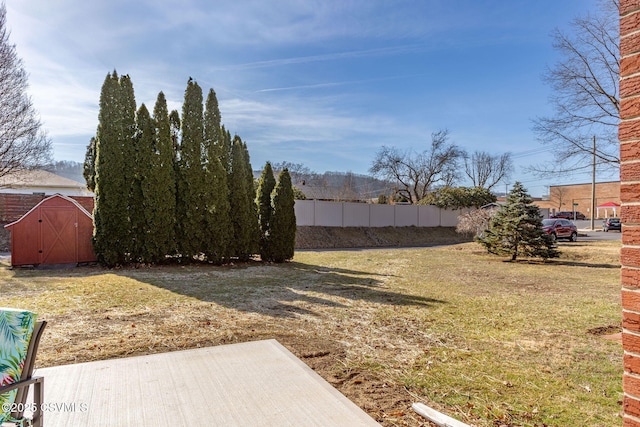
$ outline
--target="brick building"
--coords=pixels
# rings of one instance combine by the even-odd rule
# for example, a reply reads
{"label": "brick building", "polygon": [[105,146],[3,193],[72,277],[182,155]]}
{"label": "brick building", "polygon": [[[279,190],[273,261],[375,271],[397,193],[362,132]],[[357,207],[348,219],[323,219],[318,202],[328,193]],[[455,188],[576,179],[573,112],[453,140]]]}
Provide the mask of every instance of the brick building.
{"label": "brick building", "polygon": [[623,388],[624,392],[623,407],[624,411],[623,422],[624,427],[640,427],[640,0],[620,0],[620,118],[619,131],[621,167],[621,187],[620,185],[622,232],[621,265],[622,335],[624,358]]}
{"label": "brick building", "polygon": [[[575,206],[575,210],[580,212],[589,218],[591,217],[591,211],[592,183],[586,183],[584,184],[562,185],[550,186],[548,199],[536,200],[535,203],[539,208],[547,208],[551,214],[558,211],[573,211]],[[614,203],[620,206],[620,182],[618,181],[596,183],[595,194],[595,207],[608,203]],[[613,209],[596,209],[596,214],[595,218],[602,218],[614,216]],[[615,213],[619,215],[619,208]]]}

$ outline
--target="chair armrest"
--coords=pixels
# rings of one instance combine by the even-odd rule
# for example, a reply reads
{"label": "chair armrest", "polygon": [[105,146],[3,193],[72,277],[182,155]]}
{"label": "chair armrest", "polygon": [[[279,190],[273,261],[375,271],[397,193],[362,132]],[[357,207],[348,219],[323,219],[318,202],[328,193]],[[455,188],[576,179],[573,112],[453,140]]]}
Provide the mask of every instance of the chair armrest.
{"label": "chair armrest", "polygon": [[27,380],[23,380],[4,386],[0,387],[0,394],[24,387],[30,386],[30,385],[38,383],[42,383],[45,377],[37,377],[33,377]]}
{"label": "chair armrest", "polygon": [[[34,386],[33,392],[33,416],[31,420],[31,425],[34,427],[43,427],[42,407],[44,398],[44,377],[40,376],[36,376],[6,386],[0,387],[0,394],[21,388]],[[11,416],[17,419],[23,419],[23,410],[11,412]],[[24,394],[26,400],[26,393],[25,395]]]}

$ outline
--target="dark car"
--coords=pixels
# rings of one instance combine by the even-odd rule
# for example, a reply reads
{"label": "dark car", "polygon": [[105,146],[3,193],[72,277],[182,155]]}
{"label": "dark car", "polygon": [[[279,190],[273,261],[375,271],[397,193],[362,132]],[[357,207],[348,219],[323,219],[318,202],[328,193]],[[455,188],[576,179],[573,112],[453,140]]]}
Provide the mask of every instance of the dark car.
{"label": "dark car", "polygon": [[542,222],[543,227],[543,231],[547,234],[551,236],[552,240],[563,239],[567,239],[573,242],[577,241],[577,236],[578,234],[576,225],[572,222],[568,220],[564,219],[544,219]]}
{"label": "dark car", "polygon": [[580,212],[578,211],[575,212],[575,219],[574,216],[574,212],[570,211],[560,211],[555,213],[555,214],[550,216],[550,218],[554,219],[563,218],[561,219],[578,220],[585,220],[586,216]]}
{"label": "dark car", "polygon": [[621,225],[620,218],[608,218],[603,221],[603,231],[607,232],[610,230],[614,230],[621,231]]}

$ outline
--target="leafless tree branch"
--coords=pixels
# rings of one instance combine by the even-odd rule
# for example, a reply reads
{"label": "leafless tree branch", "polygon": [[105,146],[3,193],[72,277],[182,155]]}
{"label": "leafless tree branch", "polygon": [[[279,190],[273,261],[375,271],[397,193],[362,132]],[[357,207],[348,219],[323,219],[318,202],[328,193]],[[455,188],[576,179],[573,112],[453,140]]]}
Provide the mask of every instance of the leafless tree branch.
{"label": "leafless tree branch", "polygon": [[26,92],[27,86],[27,76],[21,60],[17,55],[15,45],[9,43],[9,34],[6,24],[6,6],[1,3],[0,8],[0,177],[22,170],[42,167],[51,161],[51,143],[41,128],[41,123]]}
{"label": "leafless tree branch", "polygon": [[534,171],[544,173],[561,170],[565,161],[572,159],[590,163],[593,156],[593,135],[597,142],[595,155],[599,162],[608,164],[612,167],[617,167],[620,161],[617,134],[620,107],[619,102],[618,84],[620,63],[619,56],[619,0],[601,0],[599,14],[575,19],[571,24],[572,31],[570,35],[556,29],[552,34],[554,47],[562,56],[562,60],[549,69],[543,77],[553,91],[550,101],[555,113],[548,117],[539,117],[534,120],[534,129],[543,143],[552,145],[557,148],[553,156],[559,161],[531,168]]}
{"label": "leafless tree branch", "polygon": [[436,185],[445,186],[451,186],[458,180],[459,176],[458,164],[463,155],[463,151],[454,144],[449,142],[448,130],[441,130],[432,134],[430,147],[421,152],[409,150],[403,152],[394,147],[383,146],[378,152],[369,171],[376,176],[396,183],[398,193],[412,203],[416,203],[427,195]]}

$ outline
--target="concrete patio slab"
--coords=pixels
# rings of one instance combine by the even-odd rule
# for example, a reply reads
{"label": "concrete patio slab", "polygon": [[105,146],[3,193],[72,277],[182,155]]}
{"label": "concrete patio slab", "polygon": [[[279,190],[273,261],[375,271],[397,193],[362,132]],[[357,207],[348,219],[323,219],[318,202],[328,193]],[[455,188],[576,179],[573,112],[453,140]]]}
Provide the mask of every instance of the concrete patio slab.
{"label": "concrete patio slab", "polygon": [[374,420],[275,340],[266,340],[197,349],[39,369],[36,373],[45,377],[44,425],[48,427],[92,426],[378,426]]}

